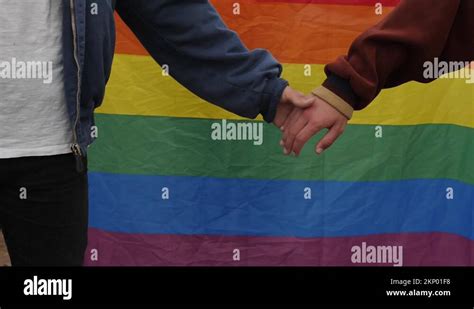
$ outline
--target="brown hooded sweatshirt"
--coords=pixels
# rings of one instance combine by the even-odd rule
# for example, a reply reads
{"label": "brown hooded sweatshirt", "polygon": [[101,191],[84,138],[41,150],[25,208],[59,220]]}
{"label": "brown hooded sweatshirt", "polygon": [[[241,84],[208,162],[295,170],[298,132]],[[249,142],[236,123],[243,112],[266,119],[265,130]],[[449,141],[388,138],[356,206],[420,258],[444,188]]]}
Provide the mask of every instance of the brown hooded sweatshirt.
{"label": "brown hooded sweatshirt", "polygon": [[327,78],[323,85],[314,90],[313,94],[325,100],[350,119],[353,111],[362,109],[375,99],[382,89],[398,86],[409,81],[416,81],[426,83],[435,79],[439,76],[426,76],[426,62],[436,63],[443,62],[469,62],[474,60],[474,0],[401,0],[400,4],[384,19],[379,23],[366,31],[355,40],[350,48],[347,56],[342,56],[325,67]]}

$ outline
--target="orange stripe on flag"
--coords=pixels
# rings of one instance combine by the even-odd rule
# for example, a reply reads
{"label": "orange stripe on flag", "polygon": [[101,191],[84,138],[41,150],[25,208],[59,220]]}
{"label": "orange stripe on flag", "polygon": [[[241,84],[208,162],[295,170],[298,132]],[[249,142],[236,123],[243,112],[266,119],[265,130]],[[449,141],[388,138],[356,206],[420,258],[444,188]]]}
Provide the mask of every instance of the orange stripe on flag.
{"label": "orange stripe on flag", "polygon": [[[268,48],[280,62],[291,63],[325,64],[346,53],[348,48],[354,39],[367,28],[377,23],[393,9],[385,7],[383,16],[375,15],[374,7],[355,5],[330,5],[295,3],[273,3],[257,2],[253,0],[240,0],[240,15],[233,15],[234,0],[212,0],[213,3],[229,27],[239,33],[244,42],[250,49],[259,48]],[[141,55],[148,54],[120,18],[117,18],[117,52],[122,54]]]}

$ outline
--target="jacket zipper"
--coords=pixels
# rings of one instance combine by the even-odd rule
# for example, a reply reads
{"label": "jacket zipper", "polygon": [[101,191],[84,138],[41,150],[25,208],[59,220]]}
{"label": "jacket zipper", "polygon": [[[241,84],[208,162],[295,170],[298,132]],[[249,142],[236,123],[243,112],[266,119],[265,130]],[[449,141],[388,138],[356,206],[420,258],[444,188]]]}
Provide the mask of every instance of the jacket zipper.
{"label": "jacket zipper", "polygon": [[78,56],[77,35],[76,15],[75,10],[75,0],[70,0],[71,19],[72,25],[73,38],[74,58],[77,68],[77,83],[76,106],[76,118],[74,122],[73,131],[73,144],[71,145],[71,149],[75,157],[76,161],[76,168],[78,172],[84,172],[84,166],[82,152],[79,144],[78,143],[77,132],[77,128],[80,117],[80,108],[81,86],[81,80],[82,74]]}

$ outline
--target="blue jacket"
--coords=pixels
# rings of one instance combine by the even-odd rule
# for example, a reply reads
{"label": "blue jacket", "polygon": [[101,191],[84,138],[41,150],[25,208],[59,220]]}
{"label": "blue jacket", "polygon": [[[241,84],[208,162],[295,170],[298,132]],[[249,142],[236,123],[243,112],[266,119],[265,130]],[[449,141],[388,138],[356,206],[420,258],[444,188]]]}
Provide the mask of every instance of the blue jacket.
{"label": "blue jacket", "polygon": [[[86,155],[88,145],[92,144],[91,129],[94,124],[93,112],[103,101],[106,84],[110,75],[115,45],[114,9],[115,9],[156,61],[169,66],[170,75],[185,87],[200,97],[227,110],[245,117],[254,118],[261,113],[267,122],[271,122],[275,116],[276,106],[284,89],[289,84],[280,78],[282,67],[267,51],[260,49],[249,51],[234,32],[228,29],[208,0],[64,0],[64,65],[66,97],[69,115],[73,126],[73,142],[72,149],[78,160],[78,169],[83,169],[83,159]],[[91,14],[94,4],[98,4],[98,15]]]}

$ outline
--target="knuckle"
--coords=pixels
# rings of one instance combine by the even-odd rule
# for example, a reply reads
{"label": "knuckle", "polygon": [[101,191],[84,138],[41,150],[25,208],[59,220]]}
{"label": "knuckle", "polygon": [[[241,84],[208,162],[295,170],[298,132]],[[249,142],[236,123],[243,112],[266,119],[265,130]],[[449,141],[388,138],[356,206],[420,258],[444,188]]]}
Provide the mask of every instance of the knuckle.
{"label": "knuckle", "polygon": [[322,127],[320,123],[315,121],[311,121],[313,122],[310,122],[310,128],[314,131],[318,131],[322,130]]}
{"label": "knuckle", "polygon": [[292,128],[288,131],[288,135],[290,138],[294,138],[296,136],[297,130],[293,128]]}
{"label": "knuckle", "polygon": [[324,145],[324,147],[328,147],[332,145],[333,141],[332,139],[325,139],[322,141],[322,145]]}
{"label": "knuckle", "polygon": [[295,139],[295,143],[300,144],[305,142],[305,139],[303,137],[297,136]]}
{"label": "knuckle", "polygon": [[302,114],[304,118],[305,117],[307,119],[311,119],[312,113],[311,109],[305,109]]}

